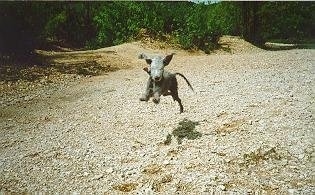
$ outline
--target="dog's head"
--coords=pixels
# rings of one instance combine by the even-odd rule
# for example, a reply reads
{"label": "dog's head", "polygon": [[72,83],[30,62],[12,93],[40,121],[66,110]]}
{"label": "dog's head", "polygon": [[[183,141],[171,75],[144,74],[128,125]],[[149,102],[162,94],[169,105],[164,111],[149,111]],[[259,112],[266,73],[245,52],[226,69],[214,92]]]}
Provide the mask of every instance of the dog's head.
{"label": "dog's head", "polygon": [[143,70],[147,72],[151,77],[153,80],[158,82],[159,81],[163,78],[164,67],[168,65],[172,59],[172,58],[174,54],[173,52],[172,54],[168,55],[163,58],[161,56],[157,56],[150,58],[146,55],[145,54],[141,54],[137,57],[140,59],[145,59],[145,60],[148,65],[149,66],[143,69]]}

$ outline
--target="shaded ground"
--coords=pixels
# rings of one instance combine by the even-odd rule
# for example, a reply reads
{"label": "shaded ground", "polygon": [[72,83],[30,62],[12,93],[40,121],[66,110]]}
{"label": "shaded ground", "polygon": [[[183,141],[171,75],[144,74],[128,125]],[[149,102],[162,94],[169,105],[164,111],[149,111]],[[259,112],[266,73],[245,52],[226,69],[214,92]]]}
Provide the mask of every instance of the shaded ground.
{"label": "shaded ground", "polygon": [[[0,192],[37,192],[62,193],[66,192],[91,193],[137,193],[196,194],[226,191],[230,192],[249,193],[257,192],[275,194],[285,193],[302,194],[311,194],[315,192],[314,157],[314,75],[315,50],[263,51],[235,37],[227,37],[223,42],[229,50],[218,51],[210,56],[198,52],[190,53],[170,48],[161,49],[148,47],[148,43],[133,43],[92,51],[81,51],[66,53],[41,51],[42,55],[53,56],[46,62],[59,73],[43,76],[34,82],[23,80],[16,82],[2,81],[0,103]],[[143,51],[164,53],[177,52],[167,69],[183,73],[190,81],[197,93],[192,93],[183,80],[179,79],[179,93],[184,105],[185,112],[180,115],[178,105],[169,97],[162,97],[160,104],[139,102],[139,98],[145,85],[147,75],[142,69],[146,63],[135,57]],[[104,67],[114,68],[116,71],[106,74],[91,77],[77,74],[80,66],[94,72],[85,59]],[[180,144],[174,140],[165,145],[168,135],[181,135],[185,132]],[[187,139],[187,129],[194,129],[188,132],[196,139]],[[184,121],[191,121],[186,127]]]}

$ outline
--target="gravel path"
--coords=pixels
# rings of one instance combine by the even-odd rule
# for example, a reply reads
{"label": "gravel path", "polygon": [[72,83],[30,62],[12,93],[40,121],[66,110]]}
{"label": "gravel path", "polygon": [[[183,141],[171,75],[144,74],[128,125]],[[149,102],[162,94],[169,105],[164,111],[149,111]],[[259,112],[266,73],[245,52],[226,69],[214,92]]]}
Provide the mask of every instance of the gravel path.
{"label": "gravel path", "polygon": [[[230,191],[244,193],[264,192],[274,194],[286,193],[293,194],[315,194],[315,133],[314,106],[315,50],[288,50],[284,51],[262,52],[227,55],[200,55],[190,56],[182,54],[175,55],[167,69],[183,73],[188,78],[195,89],[195,93],[190,91],[184,80],[179,78],[179,94],[182,99],[185,112],[179,115],[179,106],[169,97],[162,97],[159,105],[155,105],[152,101],[146,103],[138,101],[144,89],[147,76],[141,68],[146,64],[139,59],[137,68],[121,70],[105,75],[84,79],[76,84],[30,100],[24,100],[9,106],[5,104],[5,99],[1,99],[0,116],[0,192],[38,192],[61,193],[67,192],[112,194],[125,192],[147,194],[158,192],[165,194],[197,194],[211,192]],[[167,136],[185,119],[200,123],[194,129],[203,135],[196,139],[184,139],[180,145],[173,136],[170,145],[164,143]]]}

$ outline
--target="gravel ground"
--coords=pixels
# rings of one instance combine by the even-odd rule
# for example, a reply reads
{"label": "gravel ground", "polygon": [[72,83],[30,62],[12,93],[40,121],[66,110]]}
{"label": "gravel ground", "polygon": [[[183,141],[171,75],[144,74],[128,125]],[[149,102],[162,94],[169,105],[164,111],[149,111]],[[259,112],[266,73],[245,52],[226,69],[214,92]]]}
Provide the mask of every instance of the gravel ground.
{"label": "gravel ground", "polygon": [[[67,192],[116,194],[128,192],[132,194],[150,194],[159,192],[163,194],[192,194],[226,192],[253,193],[258,192],[274,194],[315,194],[314,104],[315,50],[264,51],[236,54],[196,55],[177,54],[166,69],[183,73],[190,81],[196,92],[190,91],[184,80],[179,78],[179,94],[182,99],[185,111],[179,115],[179,106],[169,97],[162,97],[160,104],[156,105],[152,102],[140,102],[139,98],[144,90],[147,76],[141,67],[145,66],[145,62],[134,59],[135,68],[120,70],[106,75],[80,79],[74,84],[53,90],[45,89],[46,95],[37,95],[30,99],[23,96],[1,96],[0,119],[0,192],[36,192],[63,193]],[[200,123],[194,129],[202,134],[196,139],[184,139],[180,145],[173,136],[170,144],[165,144],[166,137],[185,119]]]}

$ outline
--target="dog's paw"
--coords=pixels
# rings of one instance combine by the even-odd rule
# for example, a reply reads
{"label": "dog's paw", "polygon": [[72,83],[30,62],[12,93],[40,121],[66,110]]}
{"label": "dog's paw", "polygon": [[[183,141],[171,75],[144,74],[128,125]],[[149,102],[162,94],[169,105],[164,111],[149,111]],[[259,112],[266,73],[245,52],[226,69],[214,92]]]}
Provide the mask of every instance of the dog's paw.
{"label": "dog's paw", "polygon": [[156,104],[158,104],[160,101],[160,99],[155,98],[154,97],[152,101]]}
{"label": "dog's paw", "polygon": [[148,101],[150,99],[147,97],[142,97],[138,99],[141,101]]}

